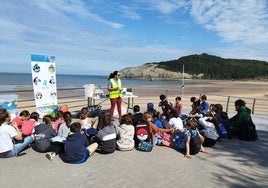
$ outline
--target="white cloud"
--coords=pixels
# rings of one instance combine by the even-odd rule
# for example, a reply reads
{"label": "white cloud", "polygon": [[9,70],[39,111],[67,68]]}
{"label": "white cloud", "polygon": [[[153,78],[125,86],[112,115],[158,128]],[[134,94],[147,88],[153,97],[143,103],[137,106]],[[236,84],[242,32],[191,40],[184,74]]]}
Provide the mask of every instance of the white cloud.
{"label": "white cloud", "polygon": [[187,0],[179,0],[181,1],[175,0],[156,0],[158,1],[152,0],[142,0],[142,2],[149,5],[152,10],[154,10],[158,11],[162,14],[170,14],[174,12],[187,5]]}
{"label": "white cloud", "polygon": [[210,31],[214,31],[227,42],[233,42],[240,41],[247,44],[266,43],[268,42],[268,21],[267,0],[228,0],[224,1],[202,0],[198,1],[194,0],[191,3],[191,14],[196,20],[199,24],[203,26]]}
{"label": "white cloud", "polygon": [[58,1],[52,0],[43,1],[35,0],[31,0],[31,2],[40,8],[54,15],[63,16],[65,17],[65,14],[69,14],[70,13],[74,14],[79,17],[87,17],[96,21],[107,25],[112,27],[116,29],[119,29],[123,27],[123,24],[118,23],[109,21],[96,14],[90,12],[90,6],[82,1],[70,0],[56,0]]}
{"label": "white cloud", "polygon": [[135,7],[133,7],[122,5],[121,6],[119,5],[120,10],[122,13],[124,17],[129,18],[135,20],[140,20],[140,15],[136,12],[135,11]]}

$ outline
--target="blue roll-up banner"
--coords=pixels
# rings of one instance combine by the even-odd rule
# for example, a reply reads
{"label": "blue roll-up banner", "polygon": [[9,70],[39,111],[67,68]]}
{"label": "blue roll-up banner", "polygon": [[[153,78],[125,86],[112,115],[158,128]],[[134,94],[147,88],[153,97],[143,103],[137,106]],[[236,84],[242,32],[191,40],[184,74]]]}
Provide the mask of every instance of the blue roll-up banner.
{"label": "blue roll-up banner", "polygon": [[36,105],[36,109],[37,111],[40,115],[40,117],[43,117],[44,115],[53,113],[54,109],[58,107],[57,100],[57,96],[56,77],[55,56],[42,55],[36,54],[31,54],[31,61],[32,79],[34,92],[34,96]]}

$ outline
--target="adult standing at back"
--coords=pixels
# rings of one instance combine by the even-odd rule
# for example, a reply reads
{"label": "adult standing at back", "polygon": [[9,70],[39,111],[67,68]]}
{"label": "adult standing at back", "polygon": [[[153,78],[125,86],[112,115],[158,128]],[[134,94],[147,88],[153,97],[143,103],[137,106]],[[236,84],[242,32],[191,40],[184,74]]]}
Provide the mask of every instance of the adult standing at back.
{"label": "adult standing at back", "polygon": [[120,118],[122,113],[121,109],[122,101],[122,85],[120,77],[120,72],[118,71],[114,71],[114,72],[110,74],[107,85],[107,89],[109,93],[109,96],[111,104],[110,113],[110,117],[113,118],[115,106],[116,104],[117,108],[117,109],[119,117]]}

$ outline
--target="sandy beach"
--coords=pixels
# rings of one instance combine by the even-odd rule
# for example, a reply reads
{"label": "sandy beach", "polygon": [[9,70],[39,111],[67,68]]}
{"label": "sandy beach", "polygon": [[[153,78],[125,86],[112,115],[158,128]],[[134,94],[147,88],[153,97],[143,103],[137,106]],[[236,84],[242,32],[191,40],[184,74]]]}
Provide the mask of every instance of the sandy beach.
{"label": "sandy beach", "polygon": [[[133,105],[137,104],[140,105],[142,110],[146,110],[147,103],[152,101],[155,105],[155,107],[158,111],[159,95],[164,94],[167,96],[169,101],[174,102],[176,96],[181,96],[184,109],[184,113],[188,113],[190,109],[190,97],[194,96],[199,97],[204,94],[206,94],[208,98],[208,102],[211,104],[221,103],[228,112],[234,112],[234,101],[240,98],[246,101],[249,108],[253,108],[256,114],[268,114],[268,82],[264,81],[217,81],[206,80],[202,81],[196,81],[198,84],[187,84],[186,80],[183,89],[181,84],[170,86],[140,86],[132,87],[133,93],[136,97],[130,99],[130,103],[133,99]],[[77,90],[58,90],[58,105],[69,105],[70,111],[77,112],[84,106],[88,106],[88,99],[84,95],[84,89]],[[18,93],[19,97],[17,105],[20,110],[26,108],[30,111],[35,111],[35,102],[33,98],[33,94],[29,92]],[[100,99],[93,100],[94,104],[100,104],[104,110],[110,107],[110,101],[102,98]],[[127,103],[128,99],[124,99],[125,103],[123,105],[124,110],[127,111]],[[62,95],[66,95],[68,97],[61,98]],[[30,99],[28,100],[19,100],[23,98]],[[124,87],[128,87],[127,85],[123,85]],[[75,95],[77,97],[69,97]],[[10,93],[14,95],[14,92]]]}
{"label": "sandy beach", "polygon": [[[164,93],[168,98],[169,101],[173,102],[175,101],[175,97],[180,96],[182,97],[182,101],[184,108],[184,113],[188,113],[190,109],[191,104],[190,99],[192,96],[199,97],[204,94],[208,96],[208,102],[211,104],[221,103],[227,110],[227,100],[228,102],[228,111],[232,113],[234,112],[234,101],[240,98],[246,101],[249,108],[254,108],[256,113],[264,114],[268,114],[268,82],[230,81],[202,81],[201,83],[188,85],[186,81],[183,89],[181,85],[176,86],[156,87],[134,87],[133,90],[134,94],[138,96],[138,98],[134,98],[135,103],[139,104],[145,111],[147,102],[153,102],[158,110],[159,96]],[[109,108],[109,102],[108,105]]]}
{"label": "sandy beach", "polygon": [[186,86],[193,90],[197,90],[201,92],[206,92],[224,95],[234,96],[247,97],[264,99],[268,99],[268,82],[266,81],[215,81],[204,81],[204,83],[198,86],[194,86],[192,85]]}

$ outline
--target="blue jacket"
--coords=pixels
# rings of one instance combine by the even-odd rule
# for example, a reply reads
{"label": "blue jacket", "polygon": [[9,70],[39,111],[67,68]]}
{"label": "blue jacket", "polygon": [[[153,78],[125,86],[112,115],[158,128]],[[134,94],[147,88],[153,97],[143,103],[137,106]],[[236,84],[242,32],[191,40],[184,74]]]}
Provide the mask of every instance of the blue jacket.
{"label": "blue jacket", "polygon": [[68,135],[65,145],[65,162],[72,163],[74,163],[81,160],[85,155],[86,153],[86,149],[89,144],[88,140],[85,134],[78,132],[79,133],[75,133]]}
{"label": "blue jacket", "polygon": [[201,111],[206,114],[208,113],[209,109],[209,103],[207,102],[202,102],[200,105]]}

